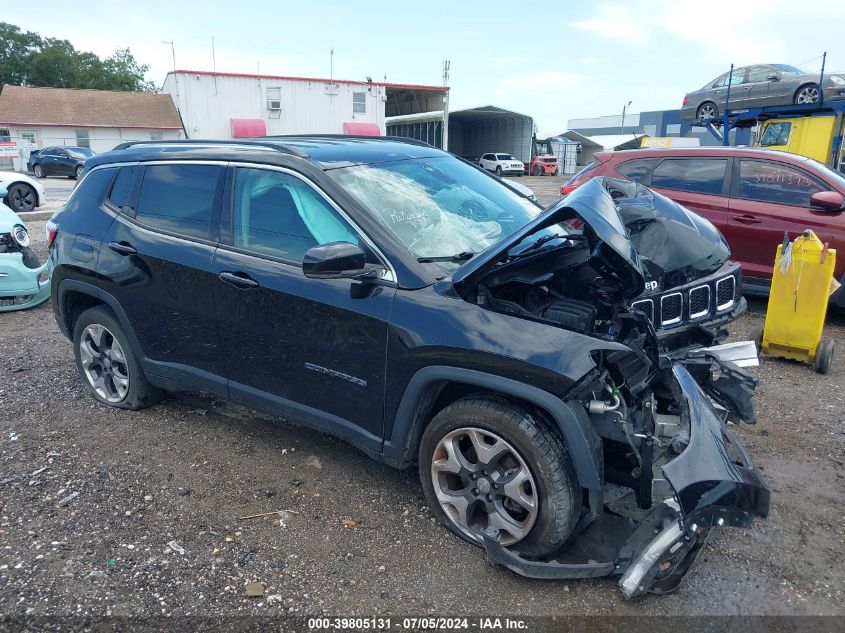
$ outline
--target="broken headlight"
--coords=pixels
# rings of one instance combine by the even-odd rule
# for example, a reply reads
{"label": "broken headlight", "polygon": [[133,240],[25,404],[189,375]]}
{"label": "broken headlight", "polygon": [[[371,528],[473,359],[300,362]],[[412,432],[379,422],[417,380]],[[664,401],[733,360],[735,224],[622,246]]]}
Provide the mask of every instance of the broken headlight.
{"label": "broken headlight", "polygon": [[30,238],[28,233],[25,227],[21,225],[15,225],[12,230],[11,235],[12,239],[17,243],[19,247],[24,248],[28,247],[30,243]]}

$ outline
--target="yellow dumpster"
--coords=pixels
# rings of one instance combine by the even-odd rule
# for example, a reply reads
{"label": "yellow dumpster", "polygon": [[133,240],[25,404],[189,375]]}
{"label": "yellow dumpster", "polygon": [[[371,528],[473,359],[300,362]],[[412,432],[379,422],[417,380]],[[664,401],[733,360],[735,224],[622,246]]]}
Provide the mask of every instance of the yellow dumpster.
{"label": "yellow dumpster", "polygon": [[807,230],[790,244],[787,239],[778,245],[765,323],[760,343],[761,351],[767,354],[814,364],[815,370],[820,373],[828,373],[834,348],[833,340],[822,337],[837,252],[820,241],[812,231]]}

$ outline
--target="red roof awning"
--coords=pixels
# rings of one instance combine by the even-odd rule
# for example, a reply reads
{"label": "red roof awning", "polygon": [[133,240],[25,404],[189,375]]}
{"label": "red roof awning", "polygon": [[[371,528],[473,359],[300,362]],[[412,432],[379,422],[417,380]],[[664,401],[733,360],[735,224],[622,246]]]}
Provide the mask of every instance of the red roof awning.
{"label": "red roof awning", "polygon": [[266,136],[266,125],[264,119],[239,119],[231,118],[231,133],[233,138],[253,138]]}
{"label": "red roof awning", "polygon": [[381,131],[378,124],[370,123],[348,122],[343,122],[343,133],[347,135],[376,136],[381,136]]}

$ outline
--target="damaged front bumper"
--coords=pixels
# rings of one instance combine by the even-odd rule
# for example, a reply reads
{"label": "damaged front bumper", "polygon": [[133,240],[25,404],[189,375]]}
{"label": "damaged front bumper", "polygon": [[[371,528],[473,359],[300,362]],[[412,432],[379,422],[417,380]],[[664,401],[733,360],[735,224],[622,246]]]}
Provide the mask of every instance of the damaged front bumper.
{"label": "damaged front bumper", "polygon": [[714,527],[731,526],[748,527],[755,517],[766,517],[769,511],[770,492],[740,442],[727,428],[712,402],[683,365],[675,364],[672,369],[678,390],[678,398],[689,421],[689,442],[677,457],[662,466],[662,472],[673,493],[672,497],[656,505],[636,522],[623,522],[621,544],[602,562],[593,557],[586,563],[562,561],[569,556],[579,554],[579,542],[587,542],[599,532],[599,540],[606,540],[601,531],[605,529],[600,519],[582,528],[559,561],[536,561],[525,559],[515,552],[504,548],[492,532],[483,533],[483,541],[488,560],[528,577],[550,579],[569,579],[621,575],[620,588],[624,597],[630,598],[645,592],[664,593],[674,590],[692,565]]}
{"label": "damaged front bumper", "polygon": [[23,252],[13,252],[11,253],[0,253],[0,312],[23,310],[37,306],[45,302],[50,296],[50,285],[51,265],[50,260],[32,269],[25,264]]}

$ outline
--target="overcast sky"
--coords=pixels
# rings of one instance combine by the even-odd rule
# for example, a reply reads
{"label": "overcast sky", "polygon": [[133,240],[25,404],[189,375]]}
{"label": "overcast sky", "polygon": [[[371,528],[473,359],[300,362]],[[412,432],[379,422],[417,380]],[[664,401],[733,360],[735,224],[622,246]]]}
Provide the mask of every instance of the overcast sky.
{"label": "overcast sky", "polygon": [[803,64],[809,70],[819,69],[821,52],[828,51],[828,69],[845,71],[845,3],[841,0],[755,0],[732,12],[730,3],[677,0],[632,0],[625,2],[485,2],[425,0],[421,2],[324,2],[240,0],[236,3],[217,0],[124,0],[67,2],[3,0],[2,19],[47,36],[68,39],[78,48],[104,56],[128,46],[140,61],[150,66],[149,79],[161,84],[172,63],[170,46],[160,40],[174,40],[177,68],[193,70],[212,69],[211,37],[215,40],[217,70],[320,77],[329,77],[330,48],[334,48],[334,78],[383,80],[407,83],[441,84],[442,60],[451,59],[452,109],[493,104],[534,116],[542,136],[563,132],[568,119],[621,113],[623,104],[631,100],[630,112],[678,108],[685,93],[698,88],[729,68],[730,64],[773,63]]}

